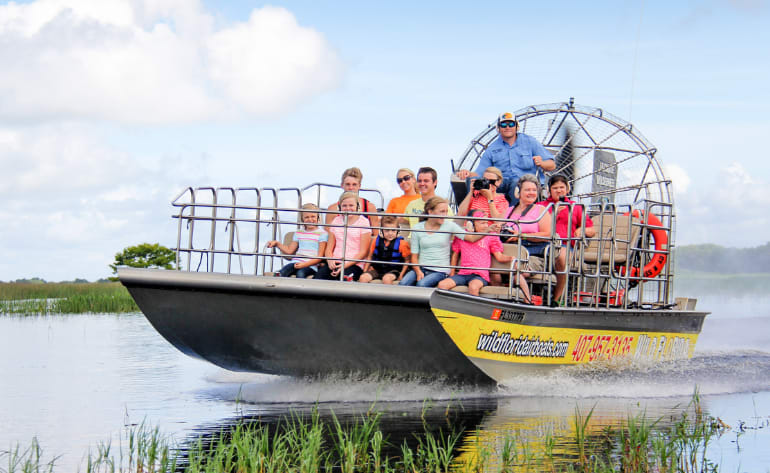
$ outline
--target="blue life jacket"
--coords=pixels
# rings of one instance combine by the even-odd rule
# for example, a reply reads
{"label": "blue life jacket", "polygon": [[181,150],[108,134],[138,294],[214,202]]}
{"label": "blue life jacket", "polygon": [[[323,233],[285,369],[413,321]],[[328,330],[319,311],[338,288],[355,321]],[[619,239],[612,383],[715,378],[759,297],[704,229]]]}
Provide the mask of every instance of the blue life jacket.
{"label": "blue life jacket", "polygon": [[399,236],[393,241],[389,247],[385,248],[385,239],[377,235],[373,254],[371,258],[379,263],[372,263],[372,266],[379,272],[387,272],[398,268],[392,267],[395,265],[402,265],[406,262],[400,251],[400,245],[403,237]]}

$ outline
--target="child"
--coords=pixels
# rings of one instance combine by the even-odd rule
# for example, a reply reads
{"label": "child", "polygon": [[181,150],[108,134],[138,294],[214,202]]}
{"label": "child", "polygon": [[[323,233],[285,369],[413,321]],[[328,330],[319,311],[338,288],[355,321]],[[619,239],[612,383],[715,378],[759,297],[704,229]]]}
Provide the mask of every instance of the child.
{"label": "child", "polygon": [[[503,247],[499,237],[487,235],[473,243],[456,238],[453,240],[452,247],[451,266],[457,266],[459,256],[461,269],[454,275],[455,269],[450,270],[450,277],[441,281],[438,285],[439,289],[448,290],[458,285],[467,285],[469,294],[478,296],[481,288],[489,284],[490,276],[488,269],[464,269],[468,268],[490,268],[492,255],[500,263],[508,263],[513,261],[513,257],[503,253]],[[472,221],[476,233],[489,233],[489,221],[480,219]],[[526,301],[530,300],[528,288],[524,276],[519,274],[519,286],[524,294]],[[488,216],[481,210],[473,210],[470,216],[479,218]]]}
{"label": "child", "polygon": [[[327,264],[319,267],[317,279],[339,279],[339,274],[343,272],[344,279],[349,281],[358,280],[363,271],[364,263],[355,261],[365,259],[368,253],[372,234],[368,218],[364,216],[346,212],[360,212],[359,198],[357,193],[348,191],[342,194],[338,201],[338,207],[340,211],[345,213],[336,216],[328,227],[329,237],[325,253]],[[343,266],[343,248],[345,261]]]}
{"label": "child", "polygon": [[382,229],[371,245],[367,259],[377,261],[372,263],[365,263],[364,272],[359,279],[359,282],[366,283],[381,277],[383,284],[391,284],[402,279],[407,267],[405,263],[411,254],[409,244],[404,238],[398,235],[399,229],[398,218],[394,216],[384,216],[381,220]]}
{"label": "child", "polygon": [[[317,265],[322,261],[319,257],[324,254],[328,238],[328,234],[317,226],[319,219],[319,212],[300,212],[301,218],[304,225],[304,230],[295,232],[291,243],[287,246],[275,240],[271,240],[267,244],[268,248],[278,247],[284,254],[291,255],[297,254],[298,258],[294,258],[294,262],[285,265],[279,272],[281,277],[289,277],[296,274],[296,278],[305,278],[316,274]],[[302,206],[302,210],[320,210],[316,205],[309,203]]]}
{"label": "child", "polygon": [[435,287],[442,280],[447,277],[449,271],[451,239],[454,235],[467,241],[475,241],[480,240],[482,236],[466,234],[464,229],[452,221],[445,221],[449,210],[448,201],[440,197],[432,197],[425,204],[424,211],[425,215],[424,220],[415,225],[411,234],[411,262],[417,264],[404,276],[399,284],[408,286],[415,285],[422,287]]}

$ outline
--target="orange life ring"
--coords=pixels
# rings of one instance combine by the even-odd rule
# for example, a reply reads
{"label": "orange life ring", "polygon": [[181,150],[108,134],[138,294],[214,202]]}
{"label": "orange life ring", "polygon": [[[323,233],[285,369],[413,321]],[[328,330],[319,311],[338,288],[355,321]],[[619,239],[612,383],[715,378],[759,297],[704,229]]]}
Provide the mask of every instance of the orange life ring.
{"label": "orange life ring", "polygon": [[[667,253],[655,253],[647,264],[642,269],[643,278],[652,278],[660,274],[667,260]],[[656,251],[668,251],[668,240],[667,233],[661,228],[653,228],[649,230],[654,240]],[[649,213],[646,220],[646,224],[657,227],[663,227],[662,223],[658,217],[651,213]],[[640,273],[639,267],[631,267],[629,274],[629,278],[638,278]],[[632,216],[643,220],[643,213],[638,210],[633,210]],[[621,276],[625,276],[626,267],[623,266],[619,268]],[[623,216],[629,216],[628,211]]]}

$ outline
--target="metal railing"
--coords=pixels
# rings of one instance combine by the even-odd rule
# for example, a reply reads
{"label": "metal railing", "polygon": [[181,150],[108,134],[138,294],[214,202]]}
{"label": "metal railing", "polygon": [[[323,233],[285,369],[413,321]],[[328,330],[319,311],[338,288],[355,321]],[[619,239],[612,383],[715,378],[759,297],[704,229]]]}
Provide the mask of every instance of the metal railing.
{"label": "metal railing", "polygon": [[[552,203],[543,208],[554,216],[566,210],[569,223],[579,205],[583,210],[579,227],[585,229],[590,217],[597,231],[595,237],[586,237],[584,233],[563,238],[556,233],[555,218],[550,237],[535,237],[550,244],[543,258],[542,270],[530,268],[531,258],[520,240],[505,249],[515,260],[506,268],[465,268],[507,273],[507,292],[494,296],[517,300],[516,282],[520,273],[528,273],[530,284],[547,301],[553,298],[555,287],[554,275],[566,278],[562,305],[578,307],[633,308],[658,308],[668,306],[672,298],[673,272],[670,255],[674,218],[672,204],[644,199],[633,204],[616,205],[611,203],[583,204]],[[321,203],[324,188],[333,186],[326,184],[313,184],[304,188],[186,188],[173,201],[177,226],[177,267],[182,270],[262,275],[274,273],[284,257],[276,248],[266,248],[269,240],[282,241],[287,232],[301,228],[301,205],[309,200]],[[364,258],[353,258],[346,254],[347,225],[328,224],[320,217],[319,228],[344,227],[341,262],[370,263],[375,262]],[[540,218],[515,222],[487,217],[445,217],[462,221],[484,220],[517,226],[539,222]],[[322,216],[332,213],[346,216],[383,216],[381,212],[341,212],[334,210],[321,209],[316,212]],[[557,269],[555,262],[564,251],[564,269]],[[651,264],[661,266],[654,275],[643,270]],[[660,240],[661,231],[668,239],[664,246]],[[372,227],[374,235],[383,227],[378,225]],[[447,264],[447,270],[464,268]],[[285,206],[279,205],[279,199],[290,202]],[[407,214],[393,214],[398,217],[415,217]],[[500,237],[500,233],[479,234]],[[314,194],[314,199],[306,199],[309,193]],[[321,255],[322,261],[333,258]],[[413,228],[409,232],[421,231]]]}

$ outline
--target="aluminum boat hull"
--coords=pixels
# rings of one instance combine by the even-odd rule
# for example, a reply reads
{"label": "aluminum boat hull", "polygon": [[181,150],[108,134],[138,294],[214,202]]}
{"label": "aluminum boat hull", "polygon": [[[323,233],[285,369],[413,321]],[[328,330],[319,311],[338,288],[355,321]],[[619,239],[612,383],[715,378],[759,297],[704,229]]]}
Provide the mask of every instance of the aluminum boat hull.
{"label": "aluminum boat hull", "polygon": [[491,380],[462,354],[434,316],[430,306],[431,289],[271,277],[121,268],[118,275],[154,328],[180,351],[230,370],[297,376],[313,376],[334,374],[429,379],[478,384],[493,384]]}
{"label": "aluminum boat hull", "polygon": [[548,370],[561,366],[616,359],[647,359],[655,361],[691,357],[707,312],[537,307],[432,289],[285,278],[122,268],[118,275],[154,328],[180,351],[230,370],[297,376],[353,375],[410,378],[479,384],[503,383],[512,376]]}

